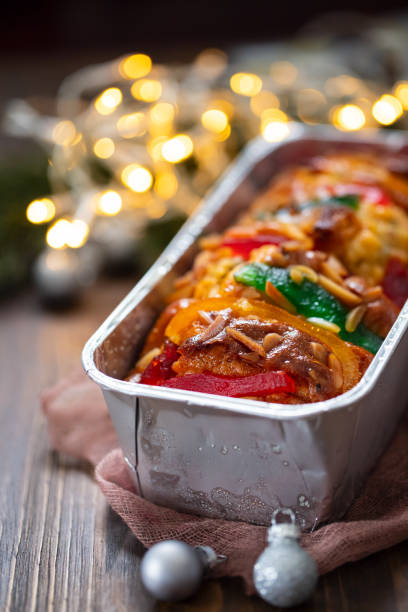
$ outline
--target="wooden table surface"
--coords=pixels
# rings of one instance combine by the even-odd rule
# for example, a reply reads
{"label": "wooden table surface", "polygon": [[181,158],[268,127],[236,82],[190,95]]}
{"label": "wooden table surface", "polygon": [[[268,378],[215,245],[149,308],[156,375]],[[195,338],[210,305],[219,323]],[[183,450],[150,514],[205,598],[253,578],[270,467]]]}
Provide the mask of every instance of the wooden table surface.
{"label": "wooden table surface", "polygon": [[[33,295],[24,295],[9,301],[0,308],[0,497],[0,611],[53,610],[60,612],[93,610],[104,612],[128,611],[205,612],[267,611],[272,609],[256,597],[246,598],[238,578],[207,582],[192,601],[175,605],[157,604],[142,590],[137,569],[144,549],[117,515],[109,509],[88,467],[49,451],[45,421],[39,409],[38,397],[39,391],[79,365],[81,350],[84,342],[129,289],[131,281],[103,281],[92,289],[79,307],[64,313],[48,313],[41,309]],[[356,563],[347,565],[321,578],[313,600],[306,606],[297,609],[329,612],[404,612],[408,610],[408,542]]]}

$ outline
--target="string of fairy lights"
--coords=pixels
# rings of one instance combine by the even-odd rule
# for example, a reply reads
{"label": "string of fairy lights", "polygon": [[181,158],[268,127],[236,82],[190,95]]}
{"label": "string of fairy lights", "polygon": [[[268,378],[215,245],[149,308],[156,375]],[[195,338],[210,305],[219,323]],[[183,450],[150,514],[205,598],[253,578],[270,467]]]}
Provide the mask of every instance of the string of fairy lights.
{"label": "string of fairy lights", "polygon": [[370,82],[349,74],[339,74],[326,79],[321,89],[307,87],[298,66],[288,61],[274,61],[257,72],[239,72],[232,69],[224,52],[216,49],[203,51],[189,67],[155,65],[149,56],[142,53],[132,54],[102,65],[86,68],[71,76],[62,84],[57,101],[58,118],[41,117],[25,103],[18,101],[8,109],[9,131],[18,134],[31,134],[43,143],[49,152],[49,178],[53,193],[28,203],[26,214],[28,222],[49,225],[46,235],[47,248],[52,251],[77,250],[99,235],[110,218],[122,219],[122,227],[142,224],[151,219],[161,219],[168,211],[179,210],[189,214],[205,192],[247,141],[260,134],[269,142],[280,142],[289,136],[291,119],[309,124],[330,123],[341,131],[352,132],[368,127],[390,126],[403,117],[408,108],[408,81],[398,81],[390,91],[382,92]]}

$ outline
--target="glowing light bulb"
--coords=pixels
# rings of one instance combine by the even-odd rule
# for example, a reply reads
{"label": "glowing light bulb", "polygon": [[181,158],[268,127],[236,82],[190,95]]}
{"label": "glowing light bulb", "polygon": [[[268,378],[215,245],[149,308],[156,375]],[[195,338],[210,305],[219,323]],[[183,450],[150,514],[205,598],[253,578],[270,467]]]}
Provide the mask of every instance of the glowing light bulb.
{"label": "glowing light bulb", "polygon": [[364,112],[359,106],[352,104],[348,104],[335,109],[333,116],[333,123],[338,128],[345,131],[353,131],[361,129],[366,124],[366,118]]}
{"label": "glowing light bulb", "polygon": [[201,122],[204,127],[208,130],[214,133],[221,133],[227,128],[228,124],[228,117],[225,112],[217,109],[211,109],[204,112],[201,117]]}
{"label": "glowing light bulb", "polygon": [[123,169],[121,176],[123,183],[127,186],[133,191],[138,193],[142,193],[148,191],[152,185],[153,179],[151,172],[146,168],[137,164],[130,164]]}
{"label": "glowing light bulb", "polygon": [[147,55],[143,54],[134,54],[124,58],[120,63],[118,68],[120,73],[123,78],[130,79],[135,79],[143,77],[147,75],[151,70],[152,66],[152,62],[151,58]]}
{"label": "glowing light bulb", "polygon": [[382,96],[375,102],[372,108],[372,113],[375,119],[380,123],[384,125],[389,125],[393,123],[401,116],[403,112],[403,108],[401,103],[398,99],[391,95],[387,94]]}
{"label": "glowing light bulb", "polygon": [[51,199],[47,198],[43,198],[41,199],[37,199],[31,202],[28,206],[26,210],[26,216],[29,221],[34,224],[38,224],[45,223],[49,222],[55,215],[56,210],[54,204]]}
{"label": "glowing light bulb", "polygon": [[398,99],[402,105],[405,110],[408,110],[408,82],[401,82],[396,85],[396,86],[394,91],[395,95]]}
{"label": "glowing light bulb", "polygon": [[134,82],[131,87],[131,93],[134,98],[146,102],[153,102],[159,99],[162,93],[162,86],[160,82],[156,80],[150,79],[141,79]]}
{"label": "glowing light bulb", "polygon": [[93,146],[93,151],[96,156],[102,159],[108,159],[114,154],[115,150],[115,145],[112,139],[107,137],[98,139]]}
{"label": "glowing light bulb", "polygon": [[98,200],[98,212],[109,216],[113,216],[119,213],[122,208],[122,199],[120,195],[116,191],[112,190],[107,190],[101,194]]}
{"label": "glowing light bulb", "polygon": [[193,151],[193,143],[191,139],[188,135],[180,134],[164,142],[161,147],[161,154],[164,159],[169,162],[174,163],[178,163],[182,161],[191,155]]}
{"label": "glowing light bulb", "polygon": [[75,126],[72,121],[68,120],[64,120],[57,123],[53,130],[52,137],[55,143],[62,146],[68,146],[72,144],[75,140],[77,136],[77,132]]}
{"label": "glowing light bulb", "polygon": [[94,104],[96,110],[99,114],[106,115],[113,113],[122,101],[123,97],[122,93],[120,89],[116,87],[112,87],[107,89],[98,96],[95,101]]}
{"label": "glowing light bulb", "polygon": [[84,221],[80,219],[74,219],[69,225],[69,230],[67,234],[66,241],[67,246],[74,248],[79,248],[83,246],[88,236],[89,232],[89,228],[88,224]]}
{"label": "glowing light bulb", "polygon": [[238,94],[246,96],[253,96],[259,93],[262,88],[262,79],[255,74],[247,73],[236,73],[230,77],[230,86],[233,91]]}
{"label": "glowing light bulb", "polygon": [[71,223],[66,219],[59,219],[50,227],[46,235],[46,240],[48,245],[55,249],[60,249],[66,246],[69,236],[71,227]]}

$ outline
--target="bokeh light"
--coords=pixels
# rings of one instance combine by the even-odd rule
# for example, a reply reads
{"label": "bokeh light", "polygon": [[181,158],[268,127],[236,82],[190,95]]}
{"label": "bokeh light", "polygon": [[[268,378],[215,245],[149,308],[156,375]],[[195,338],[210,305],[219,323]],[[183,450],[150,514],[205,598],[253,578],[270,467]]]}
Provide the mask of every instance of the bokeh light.
{"label": "bokeh light", "polygon": [[94,103],[95,108],[98,113],[102,115],[107,115],[113,113],[117,107],[121,104],[123,97],[122,93],[120,89],[116,87],[112,87],[107,89],[99,95],[96,99]]}
{"label": "bokeh light", "polygon": [[403,81],[398,83],[395,88],[394,93],[396,97],[400,102],[405,110],[408,110],[408,82]]}
{"label": "bokeh light", "polygon": [[51,247],[55,249],[60,249],[66,246],[70,231],[71,227],[71,223],[66,219],[59,219],[50,227],[46,235],[47,244]]}
{"label": "bokeh light", "polygon": [[292,85],[297,78],[298,74],[298,69],[291,63],[287,61],[279,61],[277,62],[273,62],[270,67],[270,75],[275,82],[282,86],[288,86]]}
{"label": "bokeh light", "polygon": [[116,125],[118,130],[120,134],[123,138],[129,138],[140,137],[146,133],[146,123],[147,123],[145,114],[141,112],[134,112],[136,113],[125,114],[119,118]]}
{"label": "bokeh light", "polygon": [[250,73],[243,73],[239,72],[231,76],[230,81],[230,86],[233,91],[238,94],[246,96],[253,96],[259,93],[262,88],[262,79],[258,75]]}
{"label": "bokeh light", "polygon": [[277,96],[273,93],[269,91],[263,90],[251,98],[250,103],[250,107],[252,111],[255,115],[260,116],[262,112],[269,108],[279,108],[280,102]]}
{"label": "bokeh light", "polygon": [[269,142],[277,142],[285,139],[289,135],[290,131],[288,124],[286,122],[278,121],[272,121],[264,124],[261,129],[262,135],[265,140]]}
{"label": "bokeh light", "polygon": [[337,97],[350,96],[356,93],[359,88],[361,88],[362,82],[355,77],[346,74],[342,74],[334,77],[329,78],[326,82],[324,88],[328,96]]}
{"label": "bokeh light", "polygon": [[146,168],[136,163],[128,165],[124,168],[121,174],[121,178],[123,183],[133,191],[138,193],[142,193],[148,191],[152,185],[153,181],[153,177],[150,171]]}
{"label": "bokeh light", "polygon": [[177,178],[174,173],[170,172],[166,172],[162,172],[157,174],[154,184],[154,190],[157,195],[163,199],[167,200],[171,198],[176,194],[178,187],[178,182]]}
{"label": "bokeh light", "polygon": [[334,125],[339,129],[345,131],[353,131],[361,129],[366,124],[366,118],[364,112],[359,106],[352,104],[348,104],[343,106],[335,108],[332,114],[332,120]]}
{"label": "bokeh light", "polygon": [[67,234],[66,241],[66,245],[72,248],[78,248],[82,247],[85,243],[89,233],[89,228],[88,224],[84,221],[80,219],[74,219],[69,225],[69,230]]}
{"label": "bokeh light", "polygon": [[119,193],[113,190],[107,190],[99,195],[97,205],[97,211],[101,214],[109,216],[113,216],[119,213],[122,208],[122,199]]}
{"label": "bokeh light", "polygon": [[401,116],[403,112],[403,108],[401,102],[395,97],[386,93],[385,95],[381,96],[380,99],[375,102],[372,108],[372,113],[376,121],[384,125],[389,125],[393,123]]}
{"label": "bokeh light", "polygon": [[52,137],[55,143],[62,146],[68,146],[74,143],[77,136],[77,132],[75,126],[72,121],[68,120],[62,120],[56,124],[53,130]]}
{"label": "bokeh light", "polygon": [[172,122],[175,116],[175,109],[173,105],[169,103],[165,102],[160,102],[151,107],[149,115],[152,122],[161,125],[166,124]]}
{"label": "bokeh light", "polygon": [[93,146],[93,151],[96,156],[102,159],[108,159],[114,154],[115,150],[115,145],[113,140],[108,137],[98,139]]}
{"label": "bokeh light", "polygon": [[228,117],[224,111],[216,109],[209,109],[202,114],[201,118],[201,122],[205,129],[217,134],[221,133],[227,128],[228,124]]}
{"label": "bokeh light", "polygon": [[174,163],[178,163],[189,157],[193,151],[193,142],[189,136],[185,134],[179,134],[174,137],[164,142],[161,148],[161,154],[164,159],[169,162]]}
{"label": "bokeh light", "polygon": [[164,216],[164,215],[167,211],[167,208],[165,203],[161,201],[157,200],[151,202],[147,208],[147,213],[150,218],[154,219],[158,219]]}
{"label": "bokeh light", "polygon": [[139,53],[128,56],[122,59],[119,65],[119,70],[120,74],[123,78],[130,79],[135,79],[143,77],[147,75],[151,71],[152,65],[152,60],[148,55]]}
{"label": "bokeh light", "polygon": [[26,217],[31,223],[36,224],[46,223],[53,219],[54,215],[55,217],[56,210],[55,206],[52,200],[48,198],[41,198],[33,201],[29,204],[26,210]]}
{"label": "bokeh light", "polygon": [[131,93],[134,98],[146,102],[153,102],[159,99],[162,93],[162,86],[160,82],[156,80],[152,79],[141,79],[134,82],[131,87]]}
{"label": "bokeh light", "polygon": [[213,79],[219,76],[226,68],[228,59],[226,53],[218,49],[206,49],[198,55],[194,63],[195,68],[202,78],[207,79]]}

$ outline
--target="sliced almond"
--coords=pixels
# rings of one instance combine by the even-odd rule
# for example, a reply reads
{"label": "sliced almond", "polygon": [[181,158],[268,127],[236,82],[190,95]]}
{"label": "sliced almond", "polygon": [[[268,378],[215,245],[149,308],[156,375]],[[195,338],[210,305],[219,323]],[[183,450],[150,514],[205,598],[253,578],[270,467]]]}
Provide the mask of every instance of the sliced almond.
{"label": "sliced almond", "polygon": [[300,265],[294,265],[290,266],[290,273],[292,280],[294,280],[292,277],[292,271],[296,274],[301,274],[303,278],[301,279],[306,278],[310,281],[316,283],[318,282],[318,274],[311,267],[304,265],[298,264]]}
{"label": "sliced almond", "polygon": [[353,309],[349,312],[346,318],[345,327],[346,331],[350,333],[354,332],[359,324],[362,320],[367,309],[366,305],[359,305]]}
{"label": "sliced almond", "polygon": [[334,272],[339,276],[342,277],[347,276],[348,271],[338,258],[334,255],[332,254],[331,253],[326,261]]}
{"label": "sliced almond", "polygon": [[227,322],[226,318],[222,315],[218,315],[212,322],[200,335],[195,337],[196,341],[200,342],[204,342],[218,335],[224,328]]}
{"label": "sliced almond", "polygon": [[269,280],[267,280],[265,290],[267,296],[270,297],[273,302],[278,306],[284,309],[293,314],[296,314],[296,310],[294,306]]}
{"label": "sliced almond", "polygon": [[258,343],[254,340],[240,331],[230,327],[226,327],[225,331],[229,335],[236,340],[242,343],[248,348],[253,351],[257,353],[262,357],[266,356],[264,348]]}
{"label": "sliced almond", "polygon": [[263,346],[266,352],[268,352],[274,348],[281,342],[283,338],[280,334],[272,332],[273,333],[269,333],[264,337],[263,342]]}
{"label": "sliced almond", "polygon": [[328,277],[335,282],[339,284],[343,284],[343,274],[341,274],[341,268],[333,261],[337,261],[341,265],[338,261],[334,256],[330,255],[330,257],[325,261],[321,262],[321,269],[324,274]]}
{"label": "sliced almond", "polygon": [[326,276],[319,273],[318,278],[319,284],[330,293],[346,304],[350,306],[355,306],[361,303],[362,299],[351,291],[347,289],[343,286],[335,282]]}
{"label": "sliced almond", "polygon": [[327,350],[321,343],[313,342],[311,342],[311,346],[313,354],[315,358],[315,359],[324,364],[328,363],[327,362],[328,351]]}
{"label": "sliced almond", "polygon": [[206,312],[202,310],[198,310],[197,313],[204,323],[206,323],[210,325],[213,323],[213,320],[211,316]]}
{"label": "sliced almond", "polygon": [[317,326],[332,332],[333,333],[338,334],[340,331],[340,327],[334,323],[318,317],[311,317],[306,320],[313,324]]}
{"label": "sliced almond", "polygon": [[340,361],[334,353],[330,353],[328,359],[328,365],[332,373],[332,377],[334,386],[336,390],[340,390],[343,385],[343,372],[342,367]]}
{"label": "sliced almond", "polygon": [[136,365],[136,369],[142,371],[146,369],[146,368],[152,360],[152,359],[161,353],[160,348],[154,347],[156,348],[153,348],[144,355],[139,359]]}

